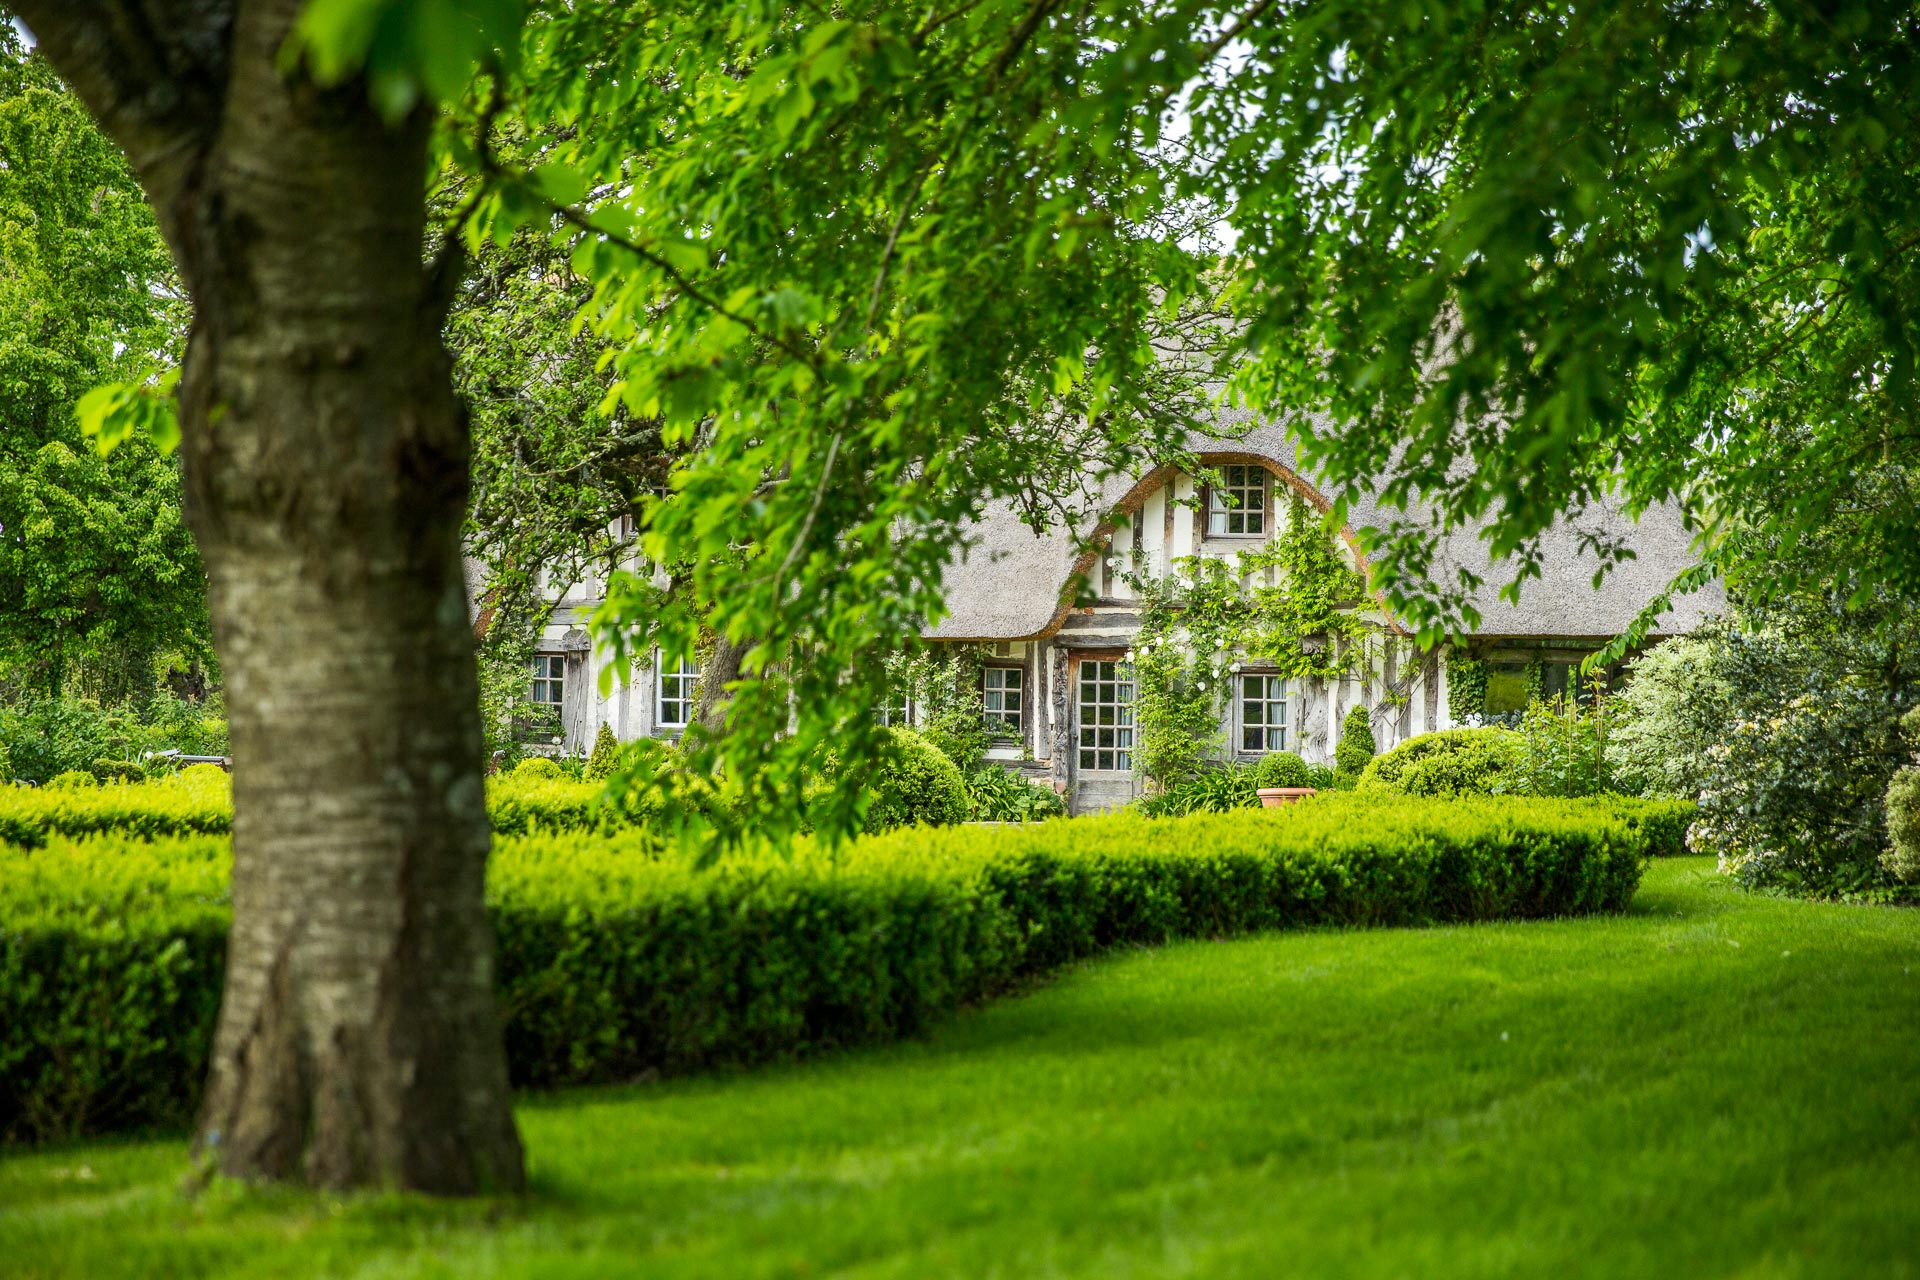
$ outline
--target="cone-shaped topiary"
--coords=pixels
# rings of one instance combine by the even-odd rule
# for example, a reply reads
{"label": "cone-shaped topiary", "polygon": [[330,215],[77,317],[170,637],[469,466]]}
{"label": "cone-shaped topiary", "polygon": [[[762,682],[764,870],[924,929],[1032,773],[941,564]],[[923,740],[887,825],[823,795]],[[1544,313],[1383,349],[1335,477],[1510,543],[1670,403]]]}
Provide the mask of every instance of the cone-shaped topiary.
{"label": "cone-shaped topiary", "polygon": [[619,750],[619,743],[609,725],[603,723],[600,727],[585,767],[585,774],[588,779],[598,780],[610,777],[616,767]]}
{"label": "cone-shaped topiary", "polygon": [[1356,778],[1377,752],[1377,744],[1372,732],[1370,714],[1365,706],[1355,705],[1343,719],[1341,736],[1334,752],[1337,772],[1347,778]]}

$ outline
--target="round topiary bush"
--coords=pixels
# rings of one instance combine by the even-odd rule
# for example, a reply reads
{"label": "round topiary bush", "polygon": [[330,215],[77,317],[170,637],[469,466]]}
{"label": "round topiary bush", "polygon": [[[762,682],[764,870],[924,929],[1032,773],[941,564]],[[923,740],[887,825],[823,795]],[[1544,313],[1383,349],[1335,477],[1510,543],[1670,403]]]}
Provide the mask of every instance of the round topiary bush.
{"label": "round topiary bush", "polygon": [[1303,788],[1313,786],[1311,769],[1301,757],[1295,753],[1282,751],[1267,754],[1253,767],[1253,781],[1256,788]]}
{"label": "round topiary bush", "polygon": [[80,788],[97,786],[98,782],[92,773],[81,770],[69,770],[53,776],[45,785],[50,788]]}
{"label": "round topiary bush", "polygon": [[875,797],[865,817],[866,830],[875,832],[909,824],[942,825],[964,822],[970,812],[965,780],[957,765],[922,736],[909,730],[893,729],[882,731],[886,741],[882,764],[868,784]]}
{"label": "round topiary bush", "polygon": [[512,770],[511,776],[522,779],[538,780],[557,779],[564,777],[564,772],[557,762],[545,757],[534,756],[523,760]]}
{"label": "round topiary bush", "polygon": [[1518,734],[1498,728],[1446,730],[1417,736],[1372,760],[1360,774],[1357,790],[1425,796],[1489,795],[1519,761],[1521,740]]}
{"label": "round topiary bush", "polygon": [[99,783],[144,781],[147,776],[146,769],[139,763],[131,760],[103,758],[93,761],[89,771]]}

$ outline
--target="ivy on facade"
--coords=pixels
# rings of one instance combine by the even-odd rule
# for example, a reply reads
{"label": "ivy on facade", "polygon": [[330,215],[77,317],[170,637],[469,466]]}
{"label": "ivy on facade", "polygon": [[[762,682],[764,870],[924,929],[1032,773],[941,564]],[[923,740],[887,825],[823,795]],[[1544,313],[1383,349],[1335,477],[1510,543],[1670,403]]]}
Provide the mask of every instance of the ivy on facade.
{"label": "ivy on facade", "polygon": [[1135,682],[1135,769],[1162,790],[1193,776],[1223,752],[1222,713],[1231,690],[1231,666],[1238,661],[1255,662],[1288,679],[1334,679],[1346,674],[1368,657],[1375,630],[1354,612],[1367,597],[1365,582],[1338,552],[1333,525],[1295,496],[1282,532],[1265,544],[1230,557],[1181,556],[1164,579],[1138,573],[1128,577],[1141,602],[1141,620],[1133,655]]}

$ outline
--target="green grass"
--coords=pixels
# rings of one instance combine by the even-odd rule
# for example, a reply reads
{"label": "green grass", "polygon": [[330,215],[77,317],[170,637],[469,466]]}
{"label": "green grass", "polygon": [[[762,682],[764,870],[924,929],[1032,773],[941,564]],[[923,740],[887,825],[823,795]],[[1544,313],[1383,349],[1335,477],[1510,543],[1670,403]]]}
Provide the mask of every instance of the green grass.
{"label": "green grass", "polygon": [[177,1190],[187,1166],[179,1143],[96,1144],[0,1159],[0,1275],[39,1276],[825,1276],[1920,1276],[1920,912],[1790,902],[1742,895],[1693,859],[1654,863],[1627,917],[1411,931],[1279,935],[1127,953],[1075,968],[1041,991],[956,1018],[926,1040],[757,1073],[529,1100],[520,1112],[536,1191],[523,1202],[446,1205],[393,1195],[332,1200],[219,1185],[190,1201]]}

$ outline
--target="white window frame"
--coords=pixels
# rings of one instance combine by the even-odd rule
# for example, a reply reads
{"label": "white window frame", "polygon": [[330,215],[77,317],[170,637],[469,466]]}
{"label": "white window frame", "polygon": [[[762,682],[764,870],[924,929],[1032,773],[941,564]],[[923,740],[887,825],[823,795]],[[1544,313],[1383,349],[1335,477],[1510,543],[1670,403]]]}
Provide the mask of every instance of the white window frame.
{"label": "white window frame", "polygon": [[[1220,482],[1209,486],[1207,531],[1209,536],[1244,537],[1264,537],[1267,533],[1267,509],[1272,477],[1265,468],[1254,464],[1231,464],[1220,468]],[[1229,505],[1226,499],[1230,496],[1237,505]]]}
{"label": "white window frame", "polygon": [[[690,722],[697,699],[697,691],[700,669],[697,660],[684,657],[677,660],[672,670],[668,670],[668,660],[656,651],[654,666],[654,698],[655,724],[658,729],[684,730]],[[673,720],[668,714],[670,705],[681,718]]]}
{"label": "white window frame", "polygon": [[[1080,771],[1092,773],[1131,773],[1135,731],[1133,716],[1134,677],[1131,665],[1125,658],[1105,659],[1082,658],[1075,679],[1076,758]],[[1093,689],[1093,700],[1088,699],[1090,676]]]}
{"label": "white window frame", "polygon": [[[981,691],[983,720],[990,738],[1020,740],[1024,735],[1027,685],[1024,666],[1004,664],[988,664],[981,668]],[[1016,682],[1011,689],[1007,685],[1008,676]],[[999,678],[1000,688],[994,688],[995,676]],[[1000,705],[994,705],[997,696]]]}
{"label": "white window frame", "polygon": [[[1233,698],[1234,729],[1238,755],[1258,755],[1287,750],[1292,692],[1290,682],[1276,673],[1264,671],[1243,671],[1234,675]],[[1261,719],[1253,722],[1247,718],[1248,705],[1247,686],[1254,681],[1262,682],[1259,697],[1252,701],[1263,709]],[[1258,732],[1262,746],[1248,746],[1249,731]],[[1277,722],[1269,718],[1273,708],[1278,708],[1279,718]]]}
{"label": "white window frame", "polygon": [[911,698],[904,698],[896,702],[890,700],[875,708],[874,713],[874,723],[881,727],[909,728],[914,723],[915,704]]}

